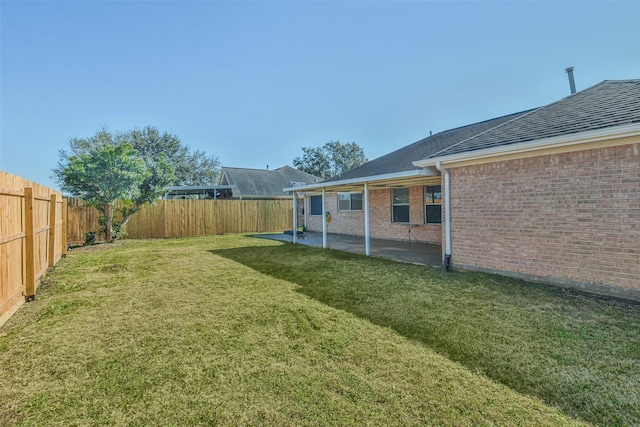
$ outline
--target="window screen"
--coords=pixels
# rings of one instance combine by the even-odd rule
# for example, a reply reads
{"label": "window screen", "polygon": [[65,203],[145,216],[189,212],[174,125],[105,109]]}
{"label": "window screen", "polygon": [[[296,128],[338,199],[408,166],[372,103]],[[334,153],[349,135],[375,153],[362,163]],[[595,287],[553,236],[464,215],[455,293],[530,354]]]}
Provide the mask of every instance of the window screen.
{"label": "window screen", "polygon": [[338,193],[338,210],[343,211],[362,211],[362,193]]}
{"label": "window screen", "polygon": [[402,188],[398,189],[392,189],[392,222],[409,222],[409,188]]}
{"label": "window screen", "polygon": [[322,211],[322,197],[321,195],[317,195],[315,196],[311,196],[310,199],[310,214],[313,215],[321,216],[323,214]]}
{"label": "window screen", "polygon": [[425,223],[441,223],[441,205],[442,201],[441,190],[441,186],[425,186]]}

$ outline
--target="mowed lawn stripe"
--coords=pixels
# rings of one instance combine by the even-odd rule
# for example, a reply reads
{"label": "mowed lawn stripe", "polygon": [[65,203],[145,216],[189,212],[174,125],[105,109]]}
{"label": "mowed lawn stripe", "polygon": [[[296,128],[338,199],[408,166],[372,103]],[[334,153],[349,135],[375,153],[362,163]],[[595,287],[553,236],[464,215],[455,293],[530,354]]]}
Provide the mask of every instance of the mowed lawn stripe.
{"label": "mowed lawn stripe", "polygon": [[[0,331],[0,424],[31,425],[497,425],[577,425],[581,423],[542,403],[538,398],[522,395],[433,351],[424,344],[345,309],[335,307],[303,293],[300,284],[232,259],[230,251],[238,251],[267,266],[281,244],[237,236],[209,238],[132,242],[74,251],[49,275],[35,302],[26,305]],[[320,279],[327,273],[317,266],[306,272]],[[341,268],[339,257],[325,265],[326,269]],[[304,259],[280,268],[304,268]],[[370,262],[385,261],[360,259],[366,269]],[[304,256],[286,251],[282,256]]]}

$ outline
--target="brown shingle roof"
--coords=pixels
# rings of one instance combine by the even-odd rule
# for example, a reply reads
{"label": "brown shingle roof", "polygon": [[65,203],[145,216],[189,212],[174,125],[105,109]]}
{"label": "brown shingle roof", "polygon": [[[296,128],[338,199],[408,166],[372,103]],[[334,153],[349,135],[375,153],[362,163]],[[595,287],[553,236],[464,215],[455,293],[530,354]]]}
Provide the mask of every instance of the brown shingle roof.
{"label": "brown shingle roof", "polygon": [[606,81],[548,105],[531,111],[510,120],[422,158],[433,158],[547,138],[640,122],[640,80],[622,80],[618,81]]}
{"label": "brown shingle roof", "polygon": [[388,174],[423,169],[412,164],[413,161],[426,158],[435,153],[480,133],[521,116],[528,112],[521,112],[453,129],[435,134],[383,156],[370,161],[362,165],[345,172],[340,175],[328,179],[322,182],[330,182],[363,177]]}
{"label": "brown shingle roof", "polygon": [[289,166],[284,166],[278,169],[270,170],[250,169],[244,168],[222,167],[221,184],[229,185],[233,185],[233,197],[282,197],[287,195],[281,190],[290,186],[290,182],[303,182],[306,184],[313,184],[321,179],[307,173],[293,168]]}

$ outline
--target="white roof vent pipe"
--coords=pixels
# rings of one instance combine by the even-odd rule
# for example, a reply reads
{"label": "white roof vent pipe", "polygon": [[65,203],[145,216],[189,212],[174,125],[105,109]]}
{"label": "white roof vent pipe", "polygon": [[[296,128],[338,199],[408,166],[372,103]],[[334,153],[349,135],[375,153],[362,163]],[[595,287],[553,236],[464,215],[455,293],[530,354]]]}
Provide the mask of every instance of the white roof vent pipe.
{"label": "white roof vent pipe", "polygon": [[571,94],[575,94],[576,93],[576,89],[574,77],[573,73],[574,67],[569,67],[565,69],[565,70],[568,75],[571,93]]}

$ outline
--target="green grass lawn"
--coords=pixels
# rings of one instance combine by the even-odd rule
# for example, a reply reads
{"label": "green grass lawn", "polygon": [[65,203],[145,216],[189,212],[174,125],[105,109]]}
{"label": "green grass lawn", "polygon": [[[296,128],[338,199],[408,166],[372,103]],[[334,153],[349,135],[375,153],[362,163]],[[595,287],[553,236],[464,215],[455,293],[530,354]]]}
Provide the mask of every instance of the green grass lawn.
{"label": "green grass lawn", "polygon": [[40,287],[37,300],[24,306],[0,331],[0,425],[439,425],[460,426],[483,425],[577,425],[587,422],[603,425],[640,425],[640,306],[628,303],[591,297],[568,291],[484,274],[444,273],[433,268],[235,235],[181,240],[132,241],[72,251]]}

